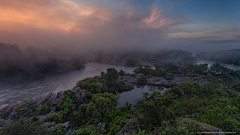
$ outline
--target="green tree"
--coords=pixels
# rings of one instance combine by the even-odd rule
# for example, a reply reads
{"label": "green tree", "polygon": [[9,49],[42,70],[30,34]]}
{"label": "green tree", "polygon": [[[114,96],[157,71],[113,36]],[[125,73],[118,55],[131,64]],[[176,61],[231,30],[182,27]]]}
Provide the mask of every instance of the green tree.
{"label": "green tree", "polygon": [[144,101],[137,106],[137,111],[139,115],[138,118],[139,123],[140,121],[140,126],[144,129],[154,130],[152,129],[155,127],[157,127],[163,125],[160,123],[164,120],[168,120],[172,123],[176,122],[175,121],[175,116],[174,112],[171,108],[170,106],[173,102],[173,98],[174,100],[175,96],[169,94],[165,95],[162,94],[158,95],[156,97],[149,101]]}
{"label": "green tree", "polygon": [[107,70],[106,79],[106,83],[108,87],[109,88],[114,87],[112,88],[116,88],[117,84],[118,77],[118,73],[117,70],[116,70],[113,68],[108,68]]}
{"label": "green tree", "polygon": [[87,113],[91,113],[92,112],[94,117],[99,118],[97,119],[103,118],[106,111],[109,110],[113,109],[119,102],[118,102],[117,98],[114,94],[105,92],[106,93],[100,93],[92,95],[92,98],[89,104],[88,103]]}

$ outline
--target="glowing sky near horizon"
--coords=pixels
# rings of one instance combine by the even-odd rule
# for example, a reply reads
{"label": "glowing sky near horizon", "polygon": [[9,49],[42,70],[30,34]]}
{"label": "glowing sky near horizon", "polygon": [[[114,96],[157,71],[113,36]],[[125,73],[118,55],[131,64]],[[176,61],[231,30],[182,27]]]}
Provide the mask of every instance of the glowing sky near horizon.
{"label": "glowing sky near horizon", "polygon": [[66,46],[86,48],[135,48],[139,47],[152,48],[158,48],[196,50],[232,49],[236,48],[240,48],[240,0],[182,0],[115,0],[0,0],[0,42],[13,44],[13,43],[24,46],[36,46],[40,47],[59,46],[63,47]]}

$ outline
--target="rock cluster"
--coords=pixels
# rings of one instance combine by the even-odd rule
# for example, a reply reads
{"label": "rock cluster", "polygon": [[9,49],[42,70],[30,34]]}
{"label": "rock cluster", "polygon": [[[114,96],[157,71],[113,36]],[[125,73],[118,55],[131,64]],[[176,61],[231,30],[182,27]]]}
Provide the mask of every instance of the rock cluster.
{"label": "rock cluster", "polygon": [[[179,78],[178,76],[180,75],[173,75],[173,80],[166,80],[166,79],[162,77],[157,77],[149,76],[145,77],[148,78],[146,82],[145,83],[145,84],[156,85],[160,85],[169,87],[173,86],[177,84],[180,84],[182,82],[195,82],[199,81],[199,84],[202,85],[208,82],[206,79],[203,79],[203,76],[200,75],[199,77],[187,77],[183,75],[182,74]],[[126,82],[135,83],[141,83],[143,82],[139,82],[138,79],[139,78],[145,75],[143,73],[139,73],[135,75],[137,76],[136,77],[130,76],[119,76],[119,80],[122,80]]]}
{"label": "rock cluster", "polygon": [[[9,116],[6,120],[4,119],[0,119],[0,127],[4,126],[2,125],[8,122],[15,122],[18,120],[9,120],[10,116],[14,116],[18,113],[13,109],[16,107],[31,101],[30,103],[33,105],[36,105],[36,107],[40,107],[41,106],[45,103],[47,102],[52,103],[56,103],[56,104],[60,102],[62,97],[64,97],[64,91],[59,91],[57,94],[50,92],[40,95],[38,95],[33,98],[29,100],[22,101],[18,101],[12,105],[6,104],[0,106],[0,113],[5,113],[9,114]],[[76,93],[77,99],[79,103],[84,103],[83,104],[79,106],[87,106],[89,105],[83,102],[85,102],[87,101],[86,92],[80,88],[78,87],[76,87],[72,90],[76,91]],[[29,116],[32,112],[33,114],[33,110],[29,108],[22,116],[22,117],[27,118],[26,116]],[[41,116],[37,116],[38,120],[41,121],[45,121],[47,117],[46,116],[40,115]],[[56,111],[56,107],[52,107],[50,112],[49,113],[49,114],[57,112]],[[60,125],[61,125],[65,127],[69,127],[69,122],[67,123],[57,124]],[[73,110],[75,110],[75,105],[74,105],[70,108]],[[53,125],[52,129],[54,127]],[[81,92],[81,96],[80,94]],[[46,123],[45,124],[46,126]],[[44,127],[44,124],[43,125]]]}

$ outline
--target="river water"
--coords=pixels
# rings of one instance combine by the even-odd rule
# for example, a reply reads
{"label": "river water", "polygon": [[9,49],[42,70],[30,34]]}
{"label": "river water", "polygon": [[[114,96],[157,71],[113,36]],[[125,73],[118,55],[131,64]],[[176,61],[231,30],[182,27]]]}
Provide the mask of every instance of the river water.
{"label": "river water", "polygon": [[71,89],[76,86],[77,81],[84,79],[88,77],[92,77],[97,76],[101,74],[101,72],[106,72],[108,67],[109,68],[116,68],[114,69],[119,70],[121,69],[128,73],[132,73],[135,68],[132,67],[116,66],[106,64],[86,63],[84,69],[76,71],[74,71],[64,74],[50,77],[46,77],[46,78],[33,81],[29,81],[18,84],[11,85],[9,84],[0,84],[0,105],[5,104],[10,104],[14,103],[19,100],[24,101],[22,100],[27,100],[36,96],[36,95],[40,95],[49,92],[56,92]]}

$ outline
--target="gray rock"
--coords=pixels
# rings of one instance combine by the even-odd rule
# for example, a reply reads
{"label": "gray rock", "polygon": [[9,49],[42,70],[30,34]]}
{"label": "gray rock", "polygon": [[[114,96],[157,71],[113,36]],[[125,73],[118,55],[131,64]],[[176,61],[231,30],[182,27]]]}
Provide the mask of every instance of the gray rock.
{"label": "gray rock", "polygon": [[56,107],[51,107],[51,111],[56,111]]}
{"label": "gray rock", "polygon": [[9,120],[1,119],[0,117],[0,127],[4,127],[2,126],[6,123],[13,123],[13,120],[7,119]]}
{"label": "gray rock", "polygon": [[95,117],[94,122],[95,125],[98,121]]}
{"label": "gray rock", "polygon": [[2,112],[6,110],[8,108],[9,104],[5,104],[1,106],[0,107],[0,112]]}
{"label": "gray rock", "polygon": [[98,129],[100,129],[102,125],[102,123],[99,123],[97,126]]}
{"label": "gray rock", "polygon": [[[79,92],[79,97],[81,92],[81,96],[79,100],[81,101],[79,102],[86,102],[87,100],[86,91],[83,89],[82,88]],[[78,95],[77,94],[77,96],[78,96]]]}
{"label": "gray rock", "polygon": [[76,107],[76,104],[74,104],[73,106],[72,104],[71,110],[75,111],[76,109],[75,105]]}
{"label": "gray rock", "polygon": [[55,126],[56,124],[56,122],[52,122],[52,126]]}
{"label": "gray rock", "polygon": [[101,130],[104,130],[106,126],[106,123],[103,123],[101,126]]}
{"label": "gray rock", "polygon": [[68,121],[62,124],[63,129],[64,128],[70,128],[71,126],[70,127],[70,122]]}
{"label": "gray rock", "polygon": [[135,77],[139,78],[146,75],[143,74],[145,73],[139,73],[135,75],[137,76]]}
{"label": "gray rock", "polygon": [[56,94],[55,94],[51,96],[46,102],[52,103],[57,99],[58,95]]}
{"label": "gray rock", "polygon": [[47,117],[42,115],[38,116],[37,117],[40,122],[41,121],[45,121]]}
{"label": "gray rock", "polygon": [[134,119],[130,119],[121,130],[117,133],[115,134],[118,135],[123,135],[121,134],[129,133],[138,129],[137,126],[137,118],[132,118]]}
{"label": "gray rock", "polygon": [[59,98],[58,98],[53,102],[57,104],[62,100]]}
{"label": "gray rock", "polygon": [[62,123],[59,123],[54,126],[55,127],[62,126]]}
{"label": "gray rock", "polygon": [[88,107],[88,104],[84,103],[79,106],[83,106]]}
{"label": "gray rock", "polygon": [[199,126],[207,132],[219,132],[219,135],[225,135],[225,133],[223,131],[216,127],[214,127],[205,123],[199,122],[194,120],[184,119],[182,120],[177,123],[176,127],[180,126],[180,125],[185,123],[188,122],[193,123],[191,124],[197,123],[195,124],[201,125]]}
{"label": "gray rock", "polygon": [[42,126],[40,127],[47,128],[45,129],[49,128],[49,124],[51,127],[51,122],[46,122],[40,125]]}
{"label": "gray rock", "polygon": [[10,114],[10,115],[15,116],[17,113],[14,109]]}
{"label": "gray rock", "polygon": [[64,91],[60,91],[57,93],[58,97],[61,97],[64,93]]}
{"label": "gray rock", "polygon": [[128,82],[137,83],[138,82],[137,78],[130,76],[123,76],[119,77],[119,80],[125,80],[123,81]]}
{"label": "gray rock", "polygon": [[77,92],[81,91],[81,88],[79,87],[75,87],[74,86],[73,91]]}
{"label": "gray rock", "polygon": [[17,101],[17,102],[13,104],[13,107],[18,106],[19,106],[23,103],[21,101]]}
{"label": "gray rock", "polygon": [[51,97],[52,93],[53,92],[50,92],[42,95],[40,100],[38,101],[37,101],[36,105],[38,108],[38,106],[43,104]]}
{"label": "gray rock", "polygon": [[13,110],[13,105],[9,105],[5,111],[9,113],[11,113]]}

